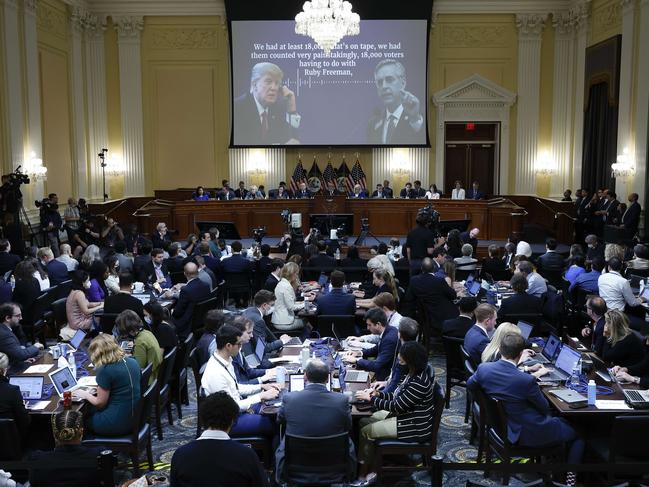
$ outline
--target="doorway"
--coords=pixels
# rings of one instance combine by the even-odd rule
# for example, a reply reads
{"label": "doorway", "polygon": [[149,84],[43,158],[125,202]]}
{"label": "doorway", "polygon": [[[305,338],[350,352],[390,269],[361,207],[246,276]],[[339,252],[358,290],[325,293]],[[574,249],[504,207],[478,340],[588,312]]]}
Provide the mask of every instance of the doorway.
{"label": "doorway", "polygon": [[464,189],[469,190],[473,181],[478,181],[480,185],[480,190],[489,197],[494,194],[494,184],[498,177],[496,169],[496,156],[498,152],[499,134],[499,123],[468,123],[445,123],[445,171],[444,186],[449,197],[457,179],[461,181]]}

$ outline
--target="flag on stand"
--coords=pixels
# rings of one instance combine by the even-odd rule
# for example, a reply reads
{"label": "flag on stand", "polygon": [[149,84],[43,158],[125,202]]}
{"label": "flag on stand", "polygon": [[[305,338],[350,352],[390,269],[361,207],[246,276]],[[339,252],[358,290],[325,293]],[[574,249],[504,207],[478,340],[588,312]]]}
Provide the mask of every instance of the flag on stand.
{"label": "flag on stand", "polygon": [[307,175],[302,163],[301,159],[299,159],[294,171],[291,179],[290,184],[291,189],[294,194],[298,191],[300,183],[304,182],[305,184],[307,181]]}
{"label": "flag on stand", "polygon": [[313,162],[307,178],[308,188],[311,193],[315,193],[320,191],[323,186],[323,176],[319,168],[315,156]]}
{"label": "flag on stand", "polygon": [[325,169],[323,173],[323,180],[326,186],[326,183],[330,182],[328,181],[334,181],[332,182],[336,183],[336,173],[332,165],[330,160],[329,160]]}
{"label": "flag on stand", "polygon": [[362,168],[358,159],[356,161],[351,171],[349,178],[350,182],[352,186],[352,190],[355,184],[360,184],[363,189],[367,189],[367,183],[366,176],[362,169]]}
{"label": "flag on stand", "polygon": [[352,192],[354,186],[350,187],[350,171],[348,167],[344,158],[343,158],[342,162],[338,169],[337,174],[337,186],[339,191],[343,191],[348,194]]}

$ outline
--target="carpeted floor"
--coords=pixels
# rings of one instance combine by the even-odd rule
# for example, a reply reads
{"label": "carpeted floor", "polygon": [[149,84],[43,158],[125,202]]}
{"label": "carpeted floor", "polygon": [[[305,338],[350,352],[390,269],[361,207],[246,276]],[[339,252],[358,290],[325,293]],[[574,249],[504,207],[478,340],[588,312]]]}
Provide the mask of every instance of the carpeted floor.
{"label": "carpeted floor", "polygon": [[[477,454],[477,447],[469,444],[470,425],[464,423],[465,389],[455,386],[451,392],[451,408],[444,411],[441,421],[438,440],[438,453],[444,456],[444,461],[461,462],[475,462]],[[193,377],[190,373],[190,406],[183,406],[183,419],[179,421],[174,409],[174,425],[170,425],[163,419],[163,429],[164,439],[159,441],[154,430],[153,439],[153,449],[156,474],[163,476],[168,475],[171,459],[175,449],[194,439],[196,428],[197,415]],[[444,474],[444,485],[453,486],[465,485],[465,480],[470,479],[485,485],[499,485],[498,482],[484,479],[481,472],[464,472],[453,471]],[[393,486],[422,486],[431,485],[428,476],[424,471],[411,477],[407,476],[390,478],[384,485]],[[445,383],[445,359],[441,347],[435,347],[431,355],[431,362],[435,368],[436,378],[443,387]],[[130,472],[119,468],[118,475],[120,482],[130,478]],[[515,486],[523,484],[519,481],[512,478],[510,485]],[[142,469],[148,468],[143,460]]]}

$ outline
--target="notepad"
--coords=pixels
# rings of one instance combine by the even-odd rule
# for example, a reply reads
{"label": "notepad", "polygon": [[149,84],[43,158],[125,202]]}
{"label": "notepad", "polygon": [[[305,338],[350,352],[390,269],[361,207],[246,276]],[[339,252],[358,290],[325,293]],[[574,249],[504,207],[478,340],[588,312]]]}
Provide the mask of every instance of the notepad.
{"label": "notepad", "polygon": [[597,409],[608,410],[631,410],[624,400],[596,400],[596,405],[595,403]]}
{"label": "notepad", "polygon": [[271,358],[268,360],[272,363],[300,363],[300,357],[301,356],[297,355],[296,356],[286,357],[281,357]]}
{"label": "notepad", "polygon": [[38,365],[33,365],[27,368],[23,373],[26,374],[40,374],[47,373],[53,366],[53,364],[40,364]]}
{"label": "notepad", "polygon": [[85,377],[80,377],[77,381],[79,385],[84,386],[88,386],[95,387],[98,385],[96,380],[96,376],[83,376]]}
{"label": "notepad", "polygon": [[29,403],[27,404],[26,409],[33,411],[36,411],[45,409],[50,403],[50,401],[46,400],[44,401],[40,401],[33,403]]}

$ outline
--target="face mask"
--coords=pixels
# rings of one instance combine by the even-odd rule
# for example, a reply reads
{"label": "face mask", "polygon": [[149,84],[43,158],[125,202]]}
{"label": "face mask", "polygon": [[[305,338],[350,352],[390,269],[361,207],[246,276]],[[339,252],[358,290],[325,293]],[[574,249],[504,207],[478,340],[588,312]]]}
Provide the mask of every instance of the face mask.
{"label": "face mask", "polygon": [[90,281],[87,281],[83,283],[83,285],[85,289],[89,289],[91,286],[91,285]]}
{"label": "face mask", "polygon": [[149,316],[146,316],[145,315],[144,320],[149,326],[152,322],[152,318]]}
{"label": "face mask", "polygon": [[272,315],[273,311],[274,313],[274,306],[270,306],[272,307],[266,309],[265,315],[268,316]]}

